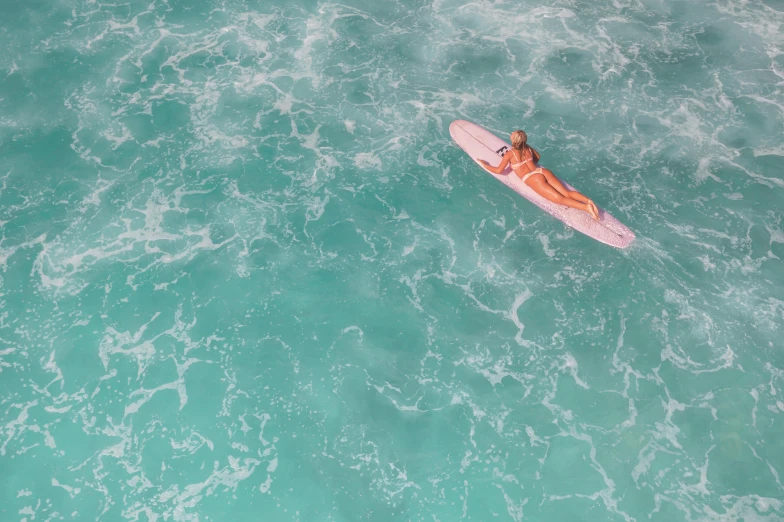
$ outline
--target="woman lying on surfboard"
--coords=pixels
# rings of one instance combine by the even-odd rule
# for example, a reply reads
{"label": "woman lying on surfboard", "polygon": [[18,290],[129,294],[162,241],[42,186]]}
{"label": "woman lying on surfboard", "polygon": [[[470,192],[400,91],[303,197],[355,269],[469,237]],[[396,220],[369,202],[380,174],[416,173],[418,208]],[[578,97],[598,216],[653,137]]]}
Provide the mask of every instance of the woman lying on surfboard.
{"label": "woman lying on surfboard", "polygon": [[527,134],[520,129],[511,134],[512,149],[506,152],[498,166],[494,168],[484,160],[479,160],[489,171],[497,175],[502,173],[510,162],[513,171],[521,178],[523,182],[541,196],[555,203],[582,210],[590,214],[594,219],[599,220],[598,208],[590,199],[578,192],[567,190],[558,178],[550,170],[537,166],[540,156],[538,152],[527,144]]}

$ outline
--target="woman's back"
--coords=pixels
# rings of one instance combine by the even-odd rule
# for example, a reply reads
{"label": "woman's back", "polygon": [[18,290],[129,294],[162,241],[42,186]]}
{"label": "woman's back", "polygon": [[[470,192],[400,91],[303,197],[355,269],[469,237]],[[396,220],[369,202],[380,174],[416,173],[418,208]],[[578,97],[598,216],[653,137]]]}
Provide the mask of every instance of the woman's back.
{"label": "woman's back", "polygon": [[534,151],[531,147],[526,146],[523,150],[513,149],[510,152],[511,156],[510,161],[512,169],[520,176],[522,176],[531,172],[536,169],[536,161]]}

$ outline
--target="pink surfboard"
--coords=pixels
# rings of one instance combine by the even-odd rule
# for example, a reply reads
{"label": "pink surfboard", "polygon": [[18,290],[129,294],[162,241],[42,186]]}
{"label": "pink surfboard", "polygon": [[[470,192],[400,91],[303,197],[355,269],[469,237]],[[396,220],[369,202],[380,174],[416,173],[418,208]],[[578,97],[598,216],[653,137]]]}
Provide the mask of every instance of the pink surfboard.
{"label": "pink surfboard", "polygon": [[[483,128],[468,121],[456,120],[450,124],[450,134],[457,144],[488,173],[540,208],[563,222],[570,227],[603,243],[622,249],[628,247],[635,238],[635,234],[619,221],[601,208],[599,209],[600,220],[596,221],[586,212],[553,203],[539,195],[524,183],[509,167],[500,175],[492,174],[484,168],[478,160],[482,159],[493,165],[497,165],[510,145]],[[564,186],[570,190],[577,190],[565,182]]]}

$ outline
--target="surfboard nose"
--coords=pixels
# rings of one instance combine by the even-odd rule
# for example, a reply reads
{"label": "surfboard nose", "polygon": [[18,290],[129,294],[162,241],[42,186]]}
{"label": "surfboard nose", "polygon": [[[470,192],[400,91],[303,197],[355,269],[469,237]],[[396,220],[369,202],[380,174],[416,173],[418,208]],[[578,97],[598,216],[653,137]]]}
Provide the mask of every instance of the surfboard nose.
{"label": "surfboard nose", "polygon": [[465,120],[454,120],[454,121],[450,123],[449,128],[450,135],[454,138],[455,136],[455,131],[463,128],[465,124],[470,123]]}

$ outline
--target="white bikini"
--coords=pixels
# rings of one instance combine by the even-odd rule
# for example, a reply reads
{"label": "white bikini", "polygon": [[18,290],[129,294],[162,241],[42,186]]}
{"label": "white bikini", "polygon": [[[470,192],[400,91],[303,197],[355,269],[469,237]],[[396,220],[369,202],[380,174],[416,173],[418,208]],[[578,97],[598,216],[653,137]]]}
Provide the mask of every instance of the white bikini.
{"label": "white bikini", "polygon": [[[531,176],[535,174],[543,174],[541,166],[540,167],[526,174],[521,178],[524,183]],[[533,156],[524,160],[518,163],[510,163],[513,170],[526,164],[526,163],[534,161]],[[513,158],[515,155],[513,151]]]}

